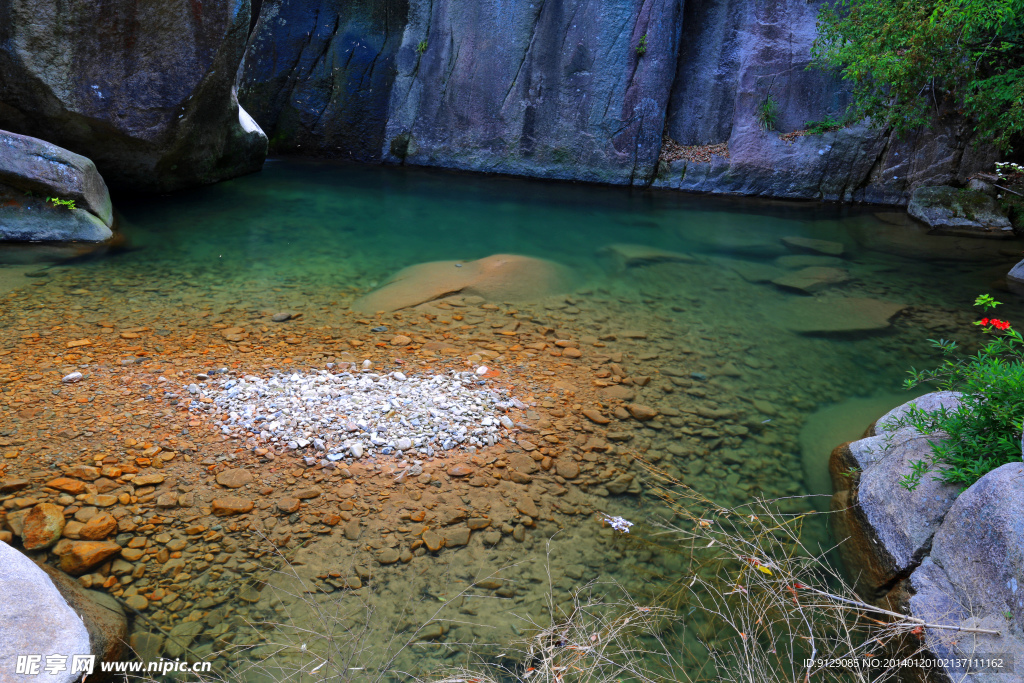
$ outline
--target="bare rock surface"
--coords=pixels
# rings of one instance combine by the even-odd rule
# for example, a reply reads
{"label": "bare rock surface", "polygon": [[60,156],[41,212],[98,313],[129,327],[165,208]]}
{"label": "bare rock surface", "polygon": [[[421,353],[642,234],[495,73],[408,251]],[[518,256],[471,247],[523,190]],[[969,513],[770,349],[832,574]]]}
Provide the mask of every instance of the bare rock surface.
{"label": "bare rock surface", "polygon": [[235,90],[236,74],[249,30],[249,2],[217,0],[191,4],[183,1],[144,4],[126,0],[98,3],[76,0],[60,6],[34,0],[20,0],[6,4],[0,35],[0,128],[43,139],[91,158],[110,185],[141,190],[166,191],[214,182],[261,169],[268,142],[258,125],[238,106]]}
{"label": "bare rock surface", "polygon": [[[0,603],[0,680],[5,682],[25,677],[15,675],[17,654],[43,654],[90,655],[91,650],[89,633],[83,620],[67,602],[44,571],[28,558],[5,543],[0,542],[0,595],[4,596]],[[68,671],[49,674],[41,666],[39,675],[31,680],[52,683],[68,683],[81,677]]]}

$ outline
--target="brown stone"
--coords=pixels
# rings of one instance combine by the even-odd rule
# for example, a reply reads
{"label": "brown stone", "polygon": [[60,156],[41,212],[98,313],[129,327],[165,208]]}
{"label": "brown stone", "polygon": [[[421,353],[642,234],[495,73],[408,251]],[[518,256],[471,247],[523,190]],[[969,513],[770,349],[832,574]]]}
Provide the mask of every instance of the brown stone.
{"label": "brown stone", "polygon": [[652,419],[658,415],[658,411],[655,409],[645,405],[633,403],[626,405],[626,408],[633,418],[639,421],[647,421]]}
{"label": "brown stone", "polygon": [[319,497],[322,492],[319,488],[311,487],[310,488],[300,489],[293,493],[294,497],[305,500]]}
{"label": "brown stone", "polygon": [[132,482],[136,487],[147,486],[153,486],[161,484],[165,481],[165,476],[161,474],[157,474],[148,474],[135,477]]}
{"label": "brown stone", "polygon": [[478,517],[474,517],[467,520],[467,526],[472,530],[478,530],[486,528],[491,525],[491,520],[486,518]]}
{"label": "brown stone", "polygon": [[247,513],[253,509],[254,503],[249,499],[237,496],[228,496],[212,500],[211,508],[214,515],[219,516],[226,516]]}
{"label": "brown stone", "polygon": [[474,472],[475,469],[464,463],[459,463],[449,467],[447,470],[448,475],[454,477],[462,477],[470,475]]}
{"label": "brown stone", "polygon": [[562,477],[565,479],[574,479],[579,476],[580,470],[578,463],[571,459],[567,458],[557,458],[555,461],[555,470],[557,475]]}
{"label": "brown stone", "polygon": [[599,391],[603,398],[617,400],[630,401],[635,398],[635,391],[623,385],[612,385],[612,386],[601,388]]}
{"label": "brown stone", "polygon": [[80,575],[99,565],[111,557],[121,552],[121,547],[115,543],[99,541],[72,541],[69,550],[61,556],[61,569],[65,572],[72,575]]}
{"label": "brown stone", "polygon": [[472,534],[468,527],[454,527],[446,530],[444,542],[445,547],[455,547],[467,545]]}
{"label": "brown stone", "polygon": [[378,553],[377,558],[378,562],[383,565],[388,565],[393,564],[399,561],[400,557],[399,551],[393,548],[385,548]]}
{"label": "brown stone", "polygon": [[93,516],[79,531],[80,538],[87,540],[101,540],[107,537],[117,529],[117,522],[113,516],[105,512]]}
{"label": "brown stone", "polygon": [[227,488],[235,489],[240,488],[254,481],[254,477],[248,470],[241,468],[235,468],[222,471],[217,475],[216,480],[218,484]]}
{"label": "brown stone", "polygon": [[46,486],[64,492],[75,495],[85,492],[85,484],[80,480],[63,477],[61,477],[47,482]]}
{"label": "brown stone", "polygon": [[410,337],[403,335],[395,335],[390,341],[391,346],[405,346],[409,345],[413,341]]}
{"label": "brown stone", "polygon": [[117,497],[112,495],[94,494],[86,497],[84,502],[88,505],[100,507],[109,507],[119,502]]}
{"label": "brown stone", "polygon": [[144,551],[140,549],[128,548],[124,548],[121,552],[121,557],[128,562],[136,562],[144,555]]}
{"label": "brown stone", "polygon": [[355,541],[359,539],[361,532],[361,527],[358,519],[353,519],[346,523],[343,528],[343,532],[346,538],[351,541]]}
{"label": "brown stone", "polygon": [[580,358],[583,354],[579,349],[575,348],[565,348],[562,352],[562,357],[575,358]]}
{"label": "brown stone", "polygon": [[603,425],[609,424],[611,422],[610,418],[606,417],[596,410],[590,409],[586,409],[581,412],[587,419],[596,424]]}
{"label": "brown stone", "polygon": [[421,537],[425,545],[430,552],[437,552],[443,547],[445,542],[444,538],[432,530],[428,530],[423,533]]}
{"label": "brown stone", "polygon": [[29,480],[21,478],[9,477],[8,478],[0,479],[0,494],[11,493],[26,488],[29,484]]}
{"label": "brown stone", "polygon": [[277,506],[280,511],[286,514],[290,514],[295,512],[301,507],[301,502],[298,498],[292,497],[283,497],[277,501]]}
{"label": "brown stone", "polygon": [[40,503],[32,508],[24,518],[21,536],[25,550],[36,550],[48,547],[60,539],[65,526],[65,520],[62,506],[48,503]]}
{"label": "brown stone", "polygon": [[532,518],[537,518],[540,514],[536,504],[530,497],[524,497],[517,501],[516,507],[519,512]]}

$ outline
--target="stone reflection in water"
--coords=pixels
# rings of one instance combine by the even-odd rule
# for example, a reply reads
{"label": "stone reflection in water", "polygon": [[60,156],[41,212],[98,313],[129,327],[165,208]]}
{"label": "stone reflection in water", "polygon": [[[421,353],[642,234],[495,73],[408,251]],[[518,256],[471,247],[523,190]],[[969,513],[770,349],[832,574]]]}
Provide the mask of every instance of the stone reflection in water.
{"label": "stone reflection in water", "polygon": [[[299,643],[299,654],[273,656],[264,665],[315,668],[325,646],[309,632],[341,628],[338,643],[359,644],[356,666],[378,667],[412,637],[394,664],[409,672],[464,662],[467,651],[500,654],[508,640],[546,622],[549,590],[557,605],[586,581],[617,582],[638,599],[657,599],[684,566],[672,550],[641,542],[652,521],[674,518],[651,489],[650,465],[724,506],[806,493],[799,430],[818,407],[898,387],[906,366],[925,363],[926,337],[968,338],[974,328],[959,292],[985,292],[987,280],[953,264],[908,260],[866,249],[860,241],[871,216],[714,200],[649,197],[606,188],[558,188],[492,179],[462,179],[477,189],[470,202],[432,174],[336,169],[329,184],[303,166],[277,163],[265,173],[162,202],[123,206],[131,238],[141,249],[110,259],[44,268],[0,279],[13,284],[0,304],[0,486],[5,540],[20,544],[25,516],[39,503],[57,505],[67,520],[62,538],[34,556],[73,569],[82,584],[111,593],[135,611],[132,642],[143,658],[213,656],[221,669],[259,664],[282,642]],[[322,466],[313,444],[297,449],[228,429],[188,385],[280,371],[360,368],[367,359],[375,372],[434,373],[488,366],[485,382],[524,402],[509,411],[511,440],[434,459],[409,453],[424,464],[415,477],[388,456]],[[520,253],[570,267],[585,281],[567,294],[509,302],[453,293],[395,313],[351,312],[352,305],[409,264]],[[638,522],[627,539],[602,526],[600,512]],[[829,544],[823,523],[807,526],[808,545]],[[804,499],[783,503],[789,512],[811,511]],[[397,205],[390,181],[398,176],[406,183]],[[60,383],[72,370],[84,374],[77,384]],[[1000,263],[997,246],[985,258]]]}

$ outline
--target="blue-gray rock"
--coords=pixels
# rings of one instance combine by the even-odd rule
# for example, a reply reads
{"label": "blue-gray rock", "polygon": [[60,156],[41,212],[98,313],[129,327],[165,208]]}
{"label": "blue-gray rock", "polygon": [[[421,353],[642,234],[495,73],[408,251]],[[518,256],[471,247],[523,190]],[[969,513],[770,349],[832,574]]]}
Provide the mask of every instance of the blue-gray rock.
{"label": "blue-gray rock", "polygon": [[[38,139],[0,131],[0,240],[35,241],[104,241],[112,236],[113,211],[106,185],[90,159]],[[56,205],[47,200],[51,197],[76,203],[74,209]]]}
{"label": "blue-gray rock", "polygon": [[[965,181],[972,172],[992,166],[994,149],[972,147],[966,123],[948,116],[933,130],[898,139],[862,122],[820,135],[780,136],[804,129],[808,121],[840,117],[849,103],[849,89],[833,73],[807,68],[821,1],[797,0],[751,3],[734,0],[565,0],[561,2],[480,3],[473,0],[265,0],[242,66],[241,99],[270,135],[273,151],[576,180],[657,186],[691,191],[904,204],[915,186]],[[659,160],[663,134],[686,146],[727,143],[729,156],[700,162]],[[775,130],[763,130],[756,112],[768,94],[778,103]]]}
{"label": "blue-gray rock", "polygon": [[380,161],[385,146],[384,131],[387,122],[390,91],[396,74],[394,60],[402,39],[408,12],[407,0],[265,0],[245,54],[239,86],[239,97],[270,138],[270,148],[273,153],[312,153],[366,161]]}
{"label": "blue-gray rock", "polygon": [[128,0],[112,0],[102,3],[74,0],[58,5],[38,0],[15,0],[3,4],[0,14],[0,128],[43,139],[91,158],[110,185],[162,192],[212,182],[260,169],[266,152],[266,136],[237,103],[234,82],[249,30],[249,0],[173,1],[141,4]]}
{"label": "blue-gray rock", "polygon": [[[927,653],[941,657],[960,657],[983,653],[997,653],[1024,661],[1024,522],[1024,463],[1009,463],[985,475],[960,495],[950,508],[935,535],[930,554],[910,576],[910,594],[908,604],[910,615],[935,624],[997,630],[1000,636],[925,629],[923,644]],[[996,681],[1011,680],[1006,674],[988,674],[947,680]],[[1020,680],[1019,670],[1012,680]]]}
{"label": "blue-gray rock", "polygon": [[913,193],[907,208],[908,214],[926,224],[936,233],[1001,238],[1014,238],[1014,234],[1010,221],[998,206],[993,198],[979,191],[943,186],[919,187]]}
{"label": "blue-gray rock", "polygon": [[927,553],[940,523],[959,492],[958,487],[935,481],[932,475],[926,475],[912,492],[900,483],[912,471],[911,462],[929,459],[932,443],[943,435],[924,435],[911,427],[898,427],[894,424],[914,405],[927,412],[941,408],[954,409],[960,404],[956,392],[933,392],[901,405],[877,420],[871,435],[838,447],[833,452],[830,467],[834,491],[832,506],[840,552],[860,594],[872,599],[887,591],[894,581],[916,567]]}
{"label": "blue-gray rock", "polygon": [[[39,654],[92,655],[89,633],[83,620],[67,602],[44,571],[28,558],[5,543],[0,542],[0,607],[0,680],[9,681],[24,678],[15,674],[18,655]],[[30,680],[51,683],[68,683],[81,677],[68,670],[52,674],[46,672],[42,661],[38,676],[33,676]]]}
{"label": "blue-gray rock", "polygon": [[[997,157],[994,149],[971,147],[965,122],[952,117],[927,133],[910,135],[901,140],[861,123],[820,135],[804,135],[788,139],[779,135],[803,130],[807,122],[841,118],[849,101],[848,88],[833,74],[810,68],[810,48],[816,36],[816,18],[822,3],[815,0],[780,0],[768,3],[751,3],[738,0],[696,0],[686,3],[680,59],[665,134],[683,146],[728,143],[729,156],[698,162],[680,160],[661,164],[654,186],[694,191],[896,204],[906,204],[911,190],[918,185],[966,181],[967,175],[991,165]],[[765,131],[758,119],[759,105],[769,96],[778,104],[774,131]]]}

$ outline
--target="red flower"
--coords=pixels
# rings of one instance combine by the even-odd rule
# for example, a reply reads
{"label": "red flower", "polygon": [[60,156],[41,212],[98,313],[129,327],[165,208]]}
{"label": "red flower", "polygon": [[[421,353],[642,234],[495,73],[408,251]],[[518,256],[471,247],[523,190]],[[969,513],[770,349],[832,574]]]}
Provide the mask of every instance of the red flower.
{"label": "red flower", "polygon": [[980,324],[984,326],[989,324],[989,318],[983,318],[980,322]]}
{"label": "red flower", "polygon": [[981,325],[985,325],[989,324],[999,330],[1004,331],[1010,328],[1010,322],[998,319],[986,319],[981,320]]}

